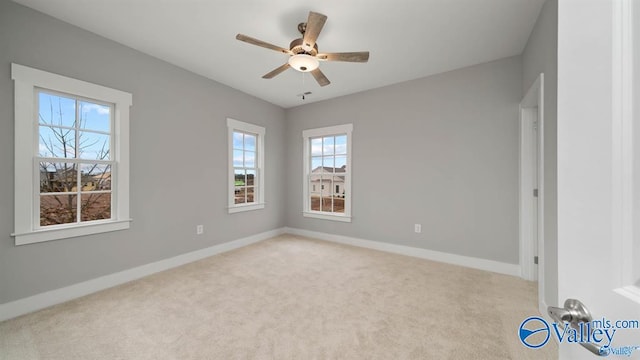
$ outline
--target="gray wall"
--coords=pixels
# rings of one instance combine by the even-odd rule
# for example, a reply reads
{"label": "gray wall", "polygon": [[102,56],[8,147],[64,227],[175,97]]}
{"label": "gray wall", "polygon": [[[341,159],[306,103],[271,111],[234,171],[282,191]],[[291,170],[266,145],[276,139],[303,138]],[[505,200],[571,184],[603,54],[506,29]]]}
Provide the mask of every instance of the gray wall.
{"label": "gray wall", "polygon": [[[239,238],[284,226],[283,206],[284,186],[281,175],[285,170],[284,110],[280,108],[98,36],[6,0],[0,0],[0,169],[0,247],[0,303],[3,303]],[[133,222],[130,230],[15,247],[10,234],[13,230],[13,177],[14,155],[13,82],[10,75],[10,62],[33,67],[133,93],[133,106],[131,110],[131,213]],[[266,210],[229,215],[225,209],[227,198],[227,159],[226,116],[266,126]],[[205,234],[197,237],[194,229],[197,224],[205,224]]]}
{"label": "gray wall", "polygon": [[[336,99],[285,110],[73,26],[5,0],[0,0],[0,166],[6,170],[0,173],[0,304],[253,234],[287,226],[363,238],[516,264],[518,260],[518,104],[527,85],[549,60],[529,49],[540,45],[546,50],[547,26],[538,24],[523,57],[509,58]],[[10,76],[11,61],[133,93],[134,104],[131,110],[131,213],[134,220],[131,230],[15,247],[9,233],[13,231],[13,83]],[[302,129],[353,122],[353,222],[348,224],[301,217]],[[266,210],[229,215],[226,211],[226,116],[267,127]],[[196,224],[205,224],[205,235],[195,236]],[[422,223],[422,234],[413,233],[414,223]],[[547,3],[542,15],[550,11]]]}
{"label": "gray wall", "polygon": [[549,0],[544,4],[536,24],[523,53],[523,96],[540,73],[544,73],[544,214],[544,230],[545,300],[548,306],[559,304],[558,298],[557,220],[557,50],[558,28],[558,0]]}
{"label": "gray wall", "polygon": [[[515,264],[519,262],[518,237],[518,105],[521,98],[522,78],[520,57],[513,57],[327,101],[296,107],[287,111],[288,169],[287,176],[287,226],[446,252]],[[353,223],[342,223],[302,217],[302,130],[333,125],[353,122]],[[422,234],[414,234],[414,223],[422,223]]]}

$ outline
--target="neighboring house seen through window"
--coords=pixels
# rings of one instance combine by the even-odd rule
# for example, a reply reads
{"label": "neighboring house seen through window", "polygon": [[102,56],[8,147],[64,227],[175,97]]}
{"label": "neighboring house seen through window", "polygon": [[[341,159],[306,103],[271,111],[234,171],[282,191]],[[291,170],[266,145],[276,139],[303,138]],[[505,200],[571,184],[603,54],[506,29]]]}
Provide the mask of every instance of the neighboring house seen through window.
{"label": "neighboring house seen through window", "polygon": [[231,119],[227,119],[229,135],[229,213],[243,211],[260,209],[264,208],[264,177],[263,173],[265,128]]}
{"label": "neighboring house seen through window", "polygon": [[303,131],[304,145],[304,216],[347,222],[351,222],[351,142],[352,124],[343,125]]}
{"label": "neighboring house seen through window", "polygon": [[15,235],[17,245],[124,229],[129,228],[129,152],[128,148],[129,110],[132,98],[131,94],[12,63],[12,76],[15,82],[15,124],[16,128],[15,151],[16,196],[15,209]]}

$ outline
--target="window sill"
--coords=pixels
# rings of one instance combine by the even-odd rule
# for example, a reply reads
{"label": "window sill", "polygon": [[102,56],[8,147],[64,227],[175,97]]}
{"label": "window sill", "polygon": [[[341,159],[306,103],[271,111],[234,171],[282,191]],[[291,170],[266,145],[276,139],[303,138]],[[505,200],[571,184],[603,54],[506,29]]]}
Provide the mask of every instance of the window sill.
{"label": "window sill", "polygon": [[265,203],[256,203],[258,204],[242,205],[235,205],[231,207],[228,208],[228,212],[231,214],[234,213],[243,212],[262,209],[265,207]]}
{"label": "window sill", "polygon": [[11,234],[15,239],[15,246],[61,239],[76,237],[121,230],[129,229],[130,225],[131,219],[120,220],[83,224],[72,226],[40,229],[29,232]]}
{"label": "window sill", "polygon": [[342,215],[331,214],[316,212],[303,212],[303,216],[306,217],[314,218],[333,221],[344,222],[351,222],[351,218],[350,216]]}

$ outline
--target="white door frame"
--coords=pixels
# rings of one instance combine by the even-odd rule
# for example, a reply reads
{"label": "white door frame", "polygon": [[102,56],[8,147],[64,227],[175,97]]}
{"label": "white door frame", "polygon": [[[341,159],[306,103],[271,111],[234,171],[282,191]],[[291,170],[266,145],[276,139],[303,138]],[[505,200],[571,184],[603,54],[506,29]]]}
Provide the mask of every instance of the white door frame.
{"label": "white door frame", "polygon": [[619,268],[615,270],[617,277],[616,292],[640,304],[640,268],[637,264],[637,258],[640,253],[640,242],[634,232],[640,228],[637,206],[640,196],[636,184],[640,167],[636,153],[639,146],[640,132],[634,123],[638,118],[637,112],[640,108],[637,104],[639,97],[638,92],[640,81],[640,71],[636,71],[640,64],[640,41],[634,35],[640,27],[640,7],[632,0],[621,0],[614,8],[614,30],[618,36],[614,39],[613,66],[614,73],[613,82],[613,96],[614,110],[612,115],[613,127],[613,147],[614,151],[613,166],[613,202],[614,216],[613,247],[619,256]]}
{"label": "white door frame", "polygon": [[[538,296],[540,307],[544,302],[544,215],[544,151],[544,74],[541,73],[527,92],[520,104],[520,142],[519,179],[520,184],[519,201],[519,233],[520,255],[521,278],[532,281],[538,280]],[[538,200],[537,214],[534,214],[534,201],[533,190],[535,186],[533,169],[537,169],[537,178]],[[533,260],[537,251],[539,265],[535,265]],[[537,124],[537,131],[532,130]],[[534,158],[534,151],[538,151],[536,155]],[[537,232],[537,239],[533,236]],[[536,226],[538,231],[533,231]]]}

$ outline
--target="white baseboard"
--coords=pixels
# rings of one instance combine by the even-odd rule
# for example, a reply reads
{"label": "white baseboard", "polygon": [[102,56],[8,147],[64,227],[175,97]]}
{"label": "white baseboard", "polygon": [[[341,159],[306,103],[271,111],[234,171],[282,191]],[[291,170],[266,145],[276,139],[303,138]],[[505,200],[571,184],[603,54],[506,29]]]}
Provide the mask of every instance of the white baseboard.
{"label": "white baseboard", "polygon": [[286,233],[339,243],[431,260],[488,271],[515,276],[520,276],[520,265],[505,263],[424,249],[367,240],[301,229],[286,227],[269,231],[191,252],[137,267],[35,295],[0,305],[0,321],[6,320],[99,291],[192,262],[221,253],[229,251],[255,243]]}
{"label": "white baseboard", "polygon": [[104,276],[61,288],[49,291],[0,305],[0,322],[9,319],[96,292],[166,270],[218,254],[236,249],[274,237],[285,233],[285,228],[280,228],[206,248],[173,257]]}
{"label": "white baseboard", "polygon": [[520,265],[505,263],[490,260],[459,255],[412,247],[368,240],[307,230],[285,227],[285,232],[291,234],[349,245],[372,249],[420,258],[477,269],[520,277]]}

